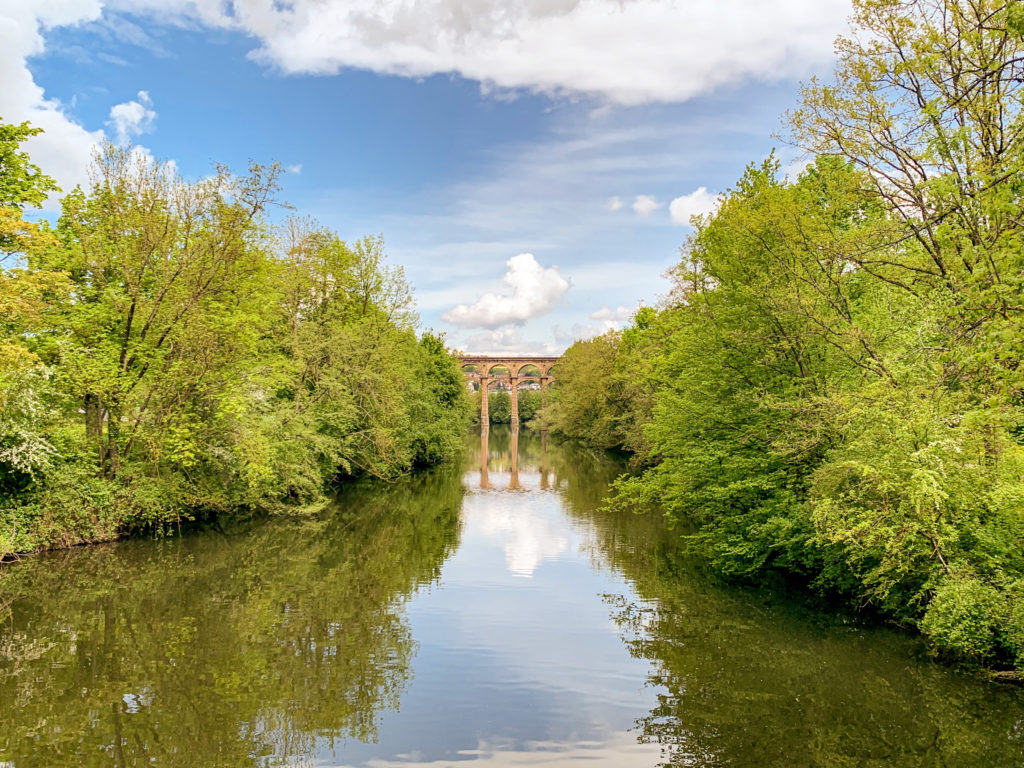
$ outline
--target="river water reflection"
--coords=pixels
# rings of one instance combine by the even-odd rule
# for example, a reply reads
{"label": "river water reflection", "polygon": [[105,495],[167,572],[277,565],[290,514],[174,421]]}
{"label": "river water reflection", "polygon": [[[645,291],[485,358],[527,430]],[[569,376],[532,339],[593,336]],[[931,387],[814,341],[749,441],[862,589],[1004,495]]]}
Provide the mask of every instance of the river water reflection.
{"label": "river water reflection", "polygon": [[690,568],[660,520],[596,511],[608,484],[622,468],[607,456],[560,445],[539,434],[495,429],[472,437],[464,466],[441,468],[391,485],[360,483],[346,490],[331,509],[317,518],[252,522],[161,541],[139,540],[36,557],[7,569],[0,593],[11,614],[0,627],[0,766],[463,766],[660,766],[1024,766],[1024,695],[929,662],[917,641],[897,633],[817,616],[765,595],[716,588]]}

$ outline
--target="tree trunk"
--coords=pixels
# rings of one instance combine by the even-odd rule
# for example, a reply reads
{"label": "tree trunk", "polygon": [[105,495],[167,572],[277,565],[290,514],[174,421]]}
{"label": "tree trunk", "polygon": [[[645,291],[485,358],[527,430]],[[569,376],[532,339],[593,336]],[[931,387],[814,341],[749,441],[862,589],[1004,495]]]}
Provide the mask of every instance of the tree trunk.
{"label": "tree trunk", "polygon": [[108,406],[106,457],[107,461],[106,472],[108,478],[113,479],[118,475],[120,468],[120,435],[121,413],[119,405],[115,406]]}
{"label": "tree trunk", "polygon": [[102,409],[99,396],[88,392],[84,397],[85,423],[87,442],[95,446],[97,453],[98,464],[102,468],[104,464],[105,452],[102,436]]}

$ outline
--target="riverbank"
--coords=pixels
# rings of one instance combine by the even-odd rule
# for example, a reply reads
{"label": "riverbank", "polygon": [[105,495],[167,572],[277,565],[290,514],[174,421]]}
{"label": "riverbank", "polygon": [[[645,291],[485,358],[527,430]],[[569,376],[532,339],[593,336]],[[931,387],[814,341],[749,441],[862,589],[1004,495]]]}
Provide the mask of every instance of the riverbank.
{"label": "riverbank", "polygon": [[[546,421],[556,430],[599,447],[623,446],[634,454],[639,474],[616,484],[613,503],[632,509],[657,509],[693,528],[685,543],[722,577],[749,583],[775,572],[919,630],[943,657],[993,669],[1024,672],[1024,367],[1021,363],[1024,214],[1014,184],[1024,170],[1024,80],[1007,76],[1023,52],[1018,3],[993,2],[982,15],[968,2],[878,3],[854,0],[853,35],[839,40],[836,78],[808,83],[786,121],[788,142],[807,153],[799,172],[775,155],[752,162],[707,214],[694,218],[666,297],[657,307],[640,307],[624,329],[572,345],[562,357]],[[950,124],[963,136],[1000,136],[999,142],[951,140]],[[974,49],[979,65],[965,69],[959,50]]]}
{"label": "riverbank", "polygon": [[111,539],[139,530],[162,531],[196,518],[286,511],[323,503],[331,487],[352,476],[390,478],[455,457],[468,419],[468,398],[459,367],[440,336],[418,330],[412,291],[400,267],[389,266],[380,236],[350,242],[305,216],[269,221],[266,214],[278,201],[280,166],[253,164],[241,175],[219,166],[213,176],[193,181],[180,177],[174,164],[159,162],[129,146],[106,144],[95,153],[87,187],[64,195],[57,226],[25,220],[24,208],[39,205],[57,187],[21,148],[39,130],[0,123],[0,189],[13,197],[0,200],[0,253],[13,262],[0,270],[0,556]]}
{"label": "riverbank", "polygon": [[600,507],[624,465],[606,454],[494,424],[486,436],[471,433],[461,460],[390,481],[350,482],[318,515],[231,520],[166,539],[141,538],[39,555],[12,566],[0,589],[0,601],[11,609],[0,631],[0,759],[23,768],[107,765],[115,748],[125,764],[181,765],[182,754],[193,764],[310,764],[414,768],[471,761],[482,767],[591,764],[643,768],[660,763],[755,768],[876,764],[924,768],[939,763],[968,768],[1014,765],[1020,753],[1015,727],[1024,715],[1024,691],[993,686],[934,662],[921,642],[898,631],[816,614],[789,600],[714,583],[705,577],[662,517]]}
{"label": "riverbank", "polygon": [[[293,499],[267,500],[257,506],[190,506],[198,498],[181,490],[180,486],[146,483],[143,489],[122,480],[109,480],[78,471],[69,473],[62,478],[34,491],[29,490],[16,497],[0,500],[0,565],[23,556],[93,544],[106,543],[134,536],[159,539],[219,522],[272,517],[310,517],[321,513],[337,494],[375,475],[364,473],[325,481],[320,493],[311,495],[301,504]],[[409,468],[403,474],[421,472],[438,465],[458,461],[459,453],[455,450]]]}

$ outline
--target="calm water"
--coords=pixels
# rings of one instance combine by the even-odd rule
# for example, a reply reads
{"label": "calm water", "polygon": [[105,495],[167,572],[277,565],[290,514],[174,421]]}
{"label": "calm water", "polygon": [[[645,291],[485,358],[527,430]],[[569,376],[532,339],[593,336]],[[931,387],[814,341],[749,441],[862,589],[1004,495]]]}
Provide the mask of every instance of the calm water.
{"label": "calm water", "polygon": [[930,662],[917,642],[898,633],[823,618],[759,594],[719,589],[690,570],[659,520],[595,512],[607,484],[621,468],[607,457],[561,446],[524,430],[517,438],[495,427],[485,442],[474,436],[464,468],[449,467],[391,485],[367,484],[348,489],[329,512],[315,519],[253,523],[161,541],[134,541],[43,556],[9,567],[0,595],[11,616],[0,627],[0,767],[14,766],[464,766],[868,766],[1024,766],[1024,691],[993,686]]}

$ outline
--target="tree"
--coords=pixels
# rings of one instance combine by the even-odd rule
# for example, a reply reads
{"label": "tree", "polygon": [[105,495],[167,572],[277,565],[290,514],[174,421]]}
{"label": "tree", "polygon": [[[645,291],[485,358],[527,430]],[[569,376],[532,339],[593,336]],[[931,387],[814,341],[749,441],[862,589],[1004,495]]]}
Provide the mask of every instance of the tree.
{"label": "tree", "polygon": [[24,256],[53,250],[58,244],[46,229],[23,218],[24,208],[41,206],[49,192],[57,190],[55,182],[30,161],[20,145],[42,131],[25,123],[14,125],[0,122],[0,493],[22,487],[47,465],[55,450],[41,429],[51,414],[47,397],[49,376],[26,345],[27,336],[38,331],[41,314],[49,303],[58,300],[66,290],[66,279],[60,272],[26,270],[20,264]]}
{"label": "tree", "polygon": [[[176,439],[189,431],[185,401],[205,388],[247,344],[249,310],[259,312],[259,278],[267,263],[255,241],[260,216],[276,191],[277,168],[252,166],[247,177],[237,178],[221,167],[213,177],[197,183],[184,182],[168,167],[130,149],[107,144],[97,155],[89,195],[77,192],[65,197],[59,231],[65,246],[54,258],[37,260],[38,267],[67,271],[74,284],[73,301],[59,309],[61,322],[71,330],[70,342],[50,352],[71,374],[85,413],[85,429],[108,476],[116,477],[123,462],[144,439]],[[166,445],[172,454],[190,450]]]}
{"label": "tree", "polygon": [[572,438],[584,440],[598,446],[609,448],[621,444],[621,436],[616,427],[616,419],[621,413],[622,404],[618,398],[618,387],[614,378],[616,353],[620,336],[613,331],[589,340],[578,341],[567,349],[558,363],[556,375],[557,386],[551,390],[551,404],[541,415],[552,428]]}
{"label": "tree", "polygon": [[942,334],[955,343],[928,344],[930,355],[943,365],[946,385],[963,381],[980,390],[1005,385],[1019,391],[1020,351],[999,341],[1020,334],[1022,232],[1020,177],[1024,167],[1024,11],[1018,3],[1001,0],[857,0],[853,19],[859,34],[838,41],[839,62],[834,83],[813,82],[803,91],[802,106],[791,114],[794,140],[811,152],[837,155],[866,172],[865,181],[889,213],[887,237],[877,245],[849,252],[850,264],[915,296],[925,296],[940,316]]}
{"label": "tree", "polygon": [[37,241],[17,254],[25,266],[5,273],[6,286],[34,286],[33,291],[5,292],[0,299],[16,296],[23,310],[1,321],[3,349],[18,348],[21,362],[0,372],[0,554],[112,538],[134,528],[169,525],[181,519],[325,503],[331,483],[359,474],[393,478],[418,466],[445,461],[459,451],[467,404],[461,374],[439,335],[417,335],[412,291],[400,268],[387,265],[382,237],[368,237],[349,243],[314,221],[296,216],[275,227],[265,220],[277,190],[278,167],[254,165],[241,177],[220,166],[206,179],[191,183],[141,152],[108,144],[96,154],[89,188],[66,195],[56,231],[39,227]]}

